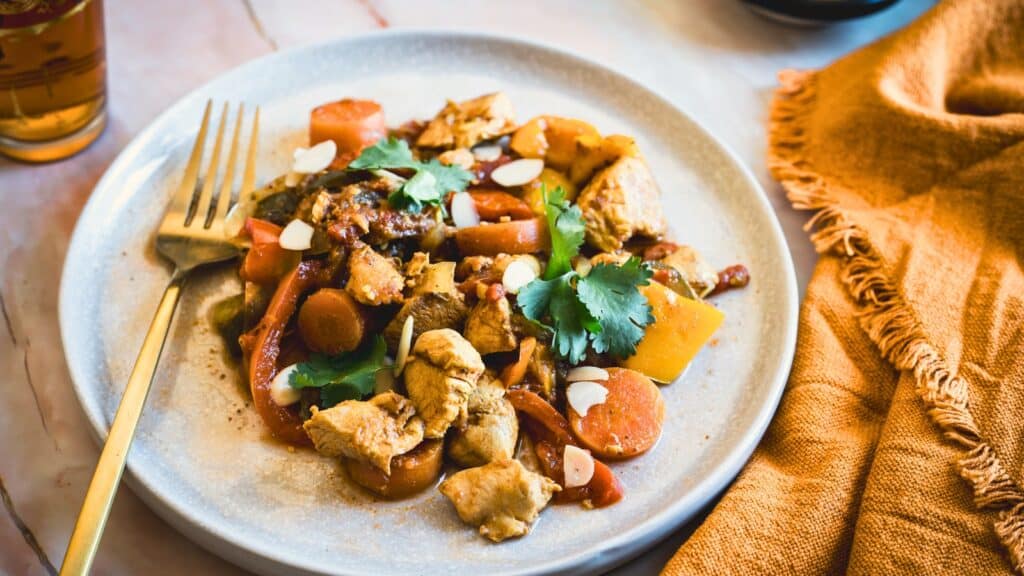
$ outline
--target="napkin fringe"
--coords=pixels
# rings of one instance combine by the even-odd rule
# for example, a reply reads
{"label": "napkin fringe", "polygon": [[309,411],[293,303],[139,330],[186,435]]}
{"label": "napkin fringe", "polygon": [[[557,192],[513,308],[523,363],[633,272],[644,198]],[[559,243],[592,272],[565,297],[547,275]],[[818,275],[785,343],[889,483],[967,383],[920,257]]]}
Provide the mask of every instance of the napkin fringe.
{"label": "napkin fringe", "polygon": [[930,417],[945,438],[964,449],[966,453],[957,463],[958,472],[972,488],[975,505],[980,509],[998,511],[993,530],[1008,552],[1012,566],[1018,573],[1024,573],[1024,493],[1003,467],[995,451],[983,438],[970,411],[967,383],[952,372],[939,352],[927,338],[920,323],[886,272],[884,261],[874,248],[867,235],[834,200],[828,189],[833,186],[813,171],[803,151],[806,140],[802,121],[809,115],[816,96],[814,73],[786,70],[779,74],[780,85],[771,109],[769,164],[772,174],[783,186],[794,209],[816,211],[805,226],[818,253],[832,253],[841,257],[843,282],[859,309],[858,322],[887,360],[896,368],[914,374],[916,391]]}

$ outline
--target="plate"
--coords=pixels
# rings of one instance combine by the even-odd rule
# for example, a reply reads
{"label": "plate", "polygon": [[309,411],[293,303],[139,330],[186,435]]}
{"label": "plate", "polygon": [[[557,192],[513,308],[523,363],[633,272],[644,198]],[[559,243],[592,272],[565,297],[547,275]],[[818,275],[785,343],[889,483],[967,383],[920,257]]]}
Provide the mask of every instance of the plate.
{"label": "plate", "polygon": [[596,573],[638,554],[695,514],[738,473],[762,435],[776,407],[790,367],[796,335],[797,289],[789,252],[768,201],[750,174],[724,146],[662,97],[606,67],[556,49],[508,38],[470,34],[400,31],[339,40],[274,54],[236,68],[179,100],[130,143],[98,183],[76,226],[63,272],[60,297],[62,339],[75,390],[97,438],[105,437],[136,354],[171,270],[153,249],[155,228],[181,174],[206,100],[254,103],[262,108],[259,181],[266,181],[288,168],[293,148],[305,144],[308,111],[317,104],[349,95],[381,101],[391,124],[432,116],[445,102],[497,90],[508,92],[521,120],[543,112],[587,119],[603,132],[635,135],[662,189],[665,211],[676,238],[699,248],[716,267],[743,262],[753,273],[750,287],[715,299],[727,316],[724,325],[679,381],[663,388],[667,409],[663,438],[651,454],[613,466],[628,494],[618,505],[593,512],[574,505],[547,508],[528,537],[494,545],[460,522],[451,506],[435,489],[403,502],[381,503],[347,482],[338,464],[311,451],[292,451],[268,438],[206,317],[212,303],[240,289],[230,265],[202,272],[187,284],[127,465],[128,484],[162,517],[200,545],[255,572],[266,574],[447,574]]}

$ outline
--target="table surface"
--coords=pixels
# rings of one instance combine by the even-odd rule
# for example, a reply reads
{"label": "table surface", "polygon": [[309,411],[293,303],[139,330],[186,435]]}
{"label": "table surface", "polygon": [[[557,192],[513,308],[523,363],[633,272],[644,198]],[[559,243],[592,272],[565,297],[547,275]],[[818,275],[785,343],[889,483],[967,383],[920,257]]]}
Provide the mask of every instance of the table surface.
{"label": "table surface", "polygon": [[[110,100],[108,129],[89,150],[59,163],[33,167],[0,159],[0,299],[5,327],[0,328],[0,367],[6,391],[0,401],[0,489],[4,507],[0,514],[0,573],[46,574],[59,564],[99,453],[74,395],[63,356],[57,318],[57,296],[61,268],[74,223],[94,184],[121,149],[162,110],[196,86],[238,64],[276,50],[384,27],[407,27],[490,31],[536,39],[577,51],[624,72],[665,95],[735,150],[762,183],[782,224],[793,255],[802,292],[816,258],[801,228],[807,216],[790,209],[778,185],[769,178],[765,162],[765,117],[778,69],[816,68],[911,21],[933,3],[929,0],[904,0],[882,14],[827,28],[788,28],[753,15],[734,0],[517,0],[513,1],[279,0],[106,0]],[[119,491],[93,573],[100,574],[239,574],[244,573],[185,539],[145,507],[128,489]],[[657,572],[696,526],[694,521],[642,556],[615,571],[617,575]]]}

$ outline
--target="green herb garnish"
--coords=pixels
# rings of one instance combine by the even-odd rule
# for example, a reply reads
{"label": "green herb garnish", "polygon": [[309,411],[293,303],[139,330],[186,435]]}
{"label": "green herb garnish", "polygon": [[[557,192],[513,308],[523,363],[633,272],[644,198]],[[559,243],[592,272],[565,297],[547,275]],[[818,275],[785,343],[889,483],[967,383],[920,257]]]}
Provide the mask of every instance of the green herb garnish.
{"label": "green herb garnish", "polygon": [[560,186],[549,194],[545,186],[541,188],[551,244],[551,255],[544,274],[544,280],[550,280],[558,277],[572,269],[571,260],[577,255],[584,240],[584,224],[581,211],[577,205],[571,205],[565,198],[565,192]]}
{"label": "green herb garnish", "polygon": [[412,212],[420,212],[426,205],[440,205],[447,192],[462,192],[473,178],[471,173],[458,166],[453,165],[447,166],[442,164],[435,158],[426,163],[415,160],[407,142],[393,137],[388,137],[363,150],[361,154],[348,165],[348,170],[384,170],[407,169],[416,171],[414,175],[389,196],[388,201],[392,206]]}
{"label": "green herb garnish", "polygon": [[644,335],[644,328],[655,320],[649,304],[637,287],[648,284],[653,272],[637,257],[632,257],[622,265],[599,263],[584,277],[570,270],[551,280],[537,279],[522,288],[517,297],[517,301],[525,316],[553,331],[553,350],[572,364],[579,364],[585,357],[588,344],[598,353],[607,352],[618,358],[627,358],[635,353],[637,344]]}
{"label": "green herb garnish", "polygon": [[373,391],[377,371],[385,367],[384,361],[386,347],[382,337],[377,336],[372,343],[363,346],[360,350],[335,356],[313,355],[309,361],[298,364],[296,369],[289,377],[289,385],[294,389],[320,388],[320,408],[325,409],[344,401],[361,399]]}

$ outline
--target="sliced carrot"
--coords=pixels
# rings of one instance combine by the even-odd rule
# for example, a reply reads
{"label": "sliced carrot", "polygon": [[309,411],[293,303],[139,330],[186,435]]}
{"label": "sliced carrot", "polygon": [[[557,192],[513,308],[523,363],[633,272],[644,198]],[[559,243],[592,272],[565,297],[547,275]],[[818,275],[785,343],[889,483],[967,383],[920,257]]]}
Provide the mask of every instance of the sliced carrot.
{"label": "sliced carrot", "polygon": [[517,361],[506,366],[501,373],[501,380],[507,389],[517,385],[525,378],[530,361],[536,347],[536,338],[531,336],[522,339],[520,343],[519,354]]}
{"label": "sliced carrot", "polygon": [[483,221],[496,221],[506,215],[513,220],[521,220],[533,218],[534,214],[530,206],[523,200],[506,192],[489,190],[474,190],[470,192],[478,214]]}
{"label": "sliced carrot", "polygon": [[268,221],[248,217],[245,224],[245,231],[251,239],[251,247],[243,260],[240,276],[245,280],[263,285],[275,284],[290,270],[296,266],[301,258],[301,252],[286,250],[279,245],[279,238],[282,228]]}
{"label": "sliced carrot", "polygon": [[599,382],[609,391],[605,402],[590,407],[585,416],[580,416],[572,407],[568,409],[569,422],[575,436],[583,446],[589,449],[597,456],[608,459],[626,459],[642,454],[654,446],[661,434],[665,408],[660,391],[648,377],[636,371],[622,368],[608,368],[608,381]]}
{"label": "sliced carrot", "polygon": [[344,99],[338,101],[327,103],[313,109],[310,115],[309,138],[311,145],[327,140],[333,140],[337,146],[337,156],[343,158],[356,156],[366,147],[375,143],[387,135],[386,123],[382,107],[376,102],[368,100]]}
{"label": "sliced carrot", "polygon": [[538,218],[508,222],[490,223],[458,229],[455,238],[459,250],[463,256],[476,255],[494,256],[500,253],[517,254],[529,254],[542,252],[549,249],[550,244],[546,222]]}
{"label": "sliced carrot", "polygon": [[358,303],[345,290],[334,288],[323,288],[308,297],[301,307],[298,316],[298,328],[304,342],[311,350],[332,355],[356,349],[362,341],[367,327],[366,314]]}
{"label": "sliced carrot", "polygon": [[387,499],[398,499],[413,495],[434,484],[440,475],[443,459],[443,442],[439,440],[426,440],[410,451],[392,458],[390,464],[391,473],[387,474],[368,462],[344,458],[346,470],[353,481],[374,493]]}

